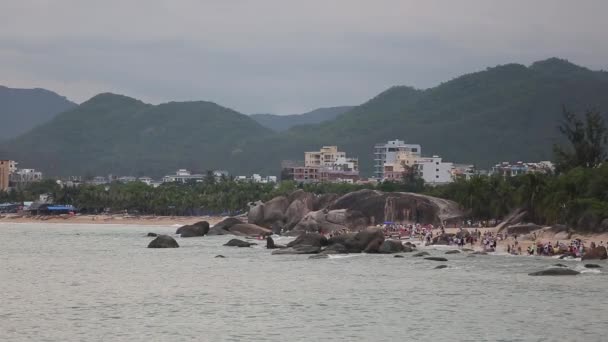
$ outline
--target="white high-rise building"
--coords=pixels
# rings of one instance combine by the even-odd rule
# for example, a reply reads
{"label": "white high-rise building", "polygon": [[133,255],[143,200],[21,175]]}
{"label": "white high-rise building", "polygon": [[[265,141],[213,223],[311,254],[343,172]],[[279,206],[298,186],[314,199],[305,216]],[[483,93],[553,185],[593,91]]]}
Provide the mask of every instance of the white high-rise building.
{"label": "white high-rise building", "polygon": [[426,184],[442,184],[449,183],[453,181],[452,174],[452,170],[454,167],[453,163],[449,162],[443,162],[441,157],[435,156],[429,158],[425,157],[420,158],[416,160],[415,168]]}
{"label": "white high-rise building", "polygon": [[403,141],[399,140],[393,140],[386,143],[379,143],[374,146],[374,177],[377,179],[384,179],[384,167],[385,163],[390,164],[394,164],[397,160],[397,156],[401,151],[401,154],[406,153],[410,154],[416,158],[421,156],[421,145],[417,144],[407,144]]}

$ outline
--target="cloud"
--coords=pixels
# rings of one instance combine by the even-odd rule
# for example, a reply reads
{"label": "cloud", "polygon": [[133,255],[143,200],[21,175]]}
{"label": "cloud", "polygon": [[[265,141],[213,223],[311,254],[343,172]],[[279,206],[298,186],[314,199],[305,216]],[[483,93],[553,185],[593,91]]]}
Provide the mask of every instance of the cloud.
{"label": "cloud", "polygon": [[556,55],[596,69],[606,69],[608,46],[604,43],[608,25],[602,17],[608,8],[608,2],[591,0],[582,2],[560,1],[416,1],[394,0],[372,1],[347,0],[333,1],[236,0],[230,1],[109,0],[95,2],[72,0],[4,1],[0,13],[0,83],[10,86],[49,88],[80,102],[104,90],[121,93],[155,103],[172,100],[208,99],[246,113],[257,112],[293,113],[323,106],[361,103],[392,85],[405,84],[423,88],[432,86],[463,73],[481,70],[488,66],[513,62],[526,63]]}

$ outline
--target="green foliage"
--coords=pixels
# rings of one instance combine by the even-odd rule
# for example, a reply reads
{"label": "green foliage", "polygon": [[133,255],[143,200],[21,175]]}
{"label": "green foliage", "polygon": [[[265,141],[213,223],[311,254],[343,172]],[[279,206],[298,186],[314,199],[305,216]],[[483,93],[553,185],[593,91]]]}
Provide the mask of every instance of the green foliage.
{"label": "green foliage", "polygon": [[554,145],[554,149],[556,164],[556,168],[558,172],[566,171],[576,167],[596,167],[606,160],[605,146],[608,141],[608,132],[602,116],[598,111],[588,110],[585,112],[584,121],[574,113],[564,108],[563,113],[564,118],[559,128],[560,132],[567,138],[570,145],[570,149],[565,149],[558,145]]}

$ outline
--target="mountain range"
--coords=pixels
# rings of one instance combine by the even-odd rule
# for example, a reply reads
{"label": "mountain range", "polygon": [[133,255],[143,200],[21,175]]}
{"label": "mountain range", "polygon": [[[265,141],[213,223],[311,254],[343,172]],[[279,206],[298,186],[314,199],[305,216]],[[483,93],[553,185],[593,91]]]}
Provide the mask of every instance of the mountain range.
{"label": "mountain range", "polygon": [[310,124],[316,124],[333,119],[355,107],[351,106],[339,106],[337,107],[319,108],[312,111],[301,114],[280,115],[272,114],[252,114],[251,117],[262,125],[276,131],[285,131],[295,126]]}
{"label": "mountain range", "polygon": [[59,113],[75,107],[76,104],[53,92],[43,89],[23,89],[11,88],[0,86],[0,116],[2,123],[0,126],[0,140],[5,140],[19,136],[37,125],[41,124],[50,120]]}
{"label": "mountain range", "polygon": [[552,144],[563,141],[557,129],[564,105],[578,112],[592,107],[606,114],[608,110],[608,72],[594,71],[554,57],[529,65],[508,64],[461,76],[432,88],[422,90],[404,86],[392,87],[360,105],[351,108],[329,120],[318,123],[296,125],[286,130],[281,126],[265,127],[251,117],[210,102],[173,102],[155,106],[121,95],[101,94],[20,136],[0,145],[0,158],[18,159],[22,165],[39,168],[51,175],[94,174],[122,174],[160,176],[179,168],[189,168],[200,171],[208,169],[226,169],[234,174],[263,173],[278,174],[281,160],[288,159],[302,160],[304,151],[317,150],[323,145],[337,145],[349,155],[359,157],[362,174],[371,175],[374,143],[397,139],[421,144],[423,155],[439,155],[449,161],[475,164],[484,168],[502,161],[531,161],[552,159]]}

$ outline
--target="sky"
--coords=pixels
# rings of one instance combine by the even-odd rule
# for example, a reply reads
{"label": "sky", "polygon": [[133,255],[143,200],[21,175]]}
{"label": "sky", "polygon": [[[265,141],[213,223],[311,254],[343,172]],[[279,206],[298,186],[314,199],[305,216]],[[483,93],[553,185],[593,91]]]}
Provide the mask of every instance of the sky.
{"label": "sky", "polygon": [[95,1],[73,0],[2,0],[0,4],[0,85],[24,88],[47,88],[80,103],[101,92],[111,92],[131,96],[154,104],[170,101],[201,100],[212,101],[244,113],[268,113],[285,114],[300,113],[320,107],[361,104],[394,84],[428,88],[464,74],[507,63],[527,64],[551,57],[559,57],[595,70],[608,69],[608,0],[567,0],[460,0],[456,1],[362,0],[111,0]]}

